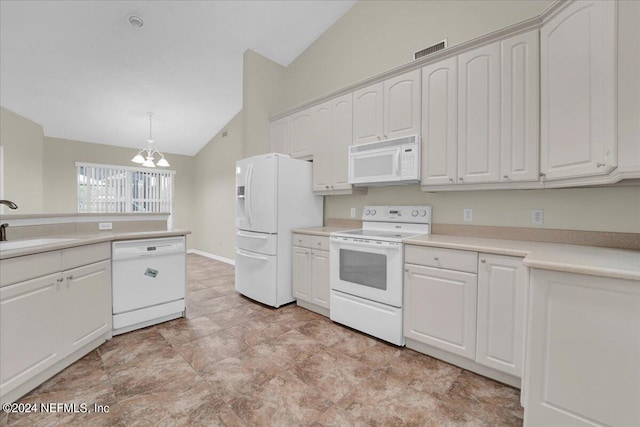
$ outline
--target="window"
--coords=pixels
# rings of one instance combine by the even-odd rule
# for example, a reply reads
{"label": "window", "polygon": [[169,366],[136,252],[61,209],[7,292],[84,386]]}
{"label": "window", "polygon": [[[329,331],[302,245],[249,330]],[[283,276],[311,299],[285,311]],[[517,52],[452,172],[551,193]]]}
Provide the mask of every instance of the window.
{"label": "window", "polygon": [[[77,209],[79,213],[120,213],[133,212],[172,213],[174,170],[158,170],[109,165],[82,163],[76,163],[78,184],[77,191]],[[171,225],[171,215],[168,223]]]}

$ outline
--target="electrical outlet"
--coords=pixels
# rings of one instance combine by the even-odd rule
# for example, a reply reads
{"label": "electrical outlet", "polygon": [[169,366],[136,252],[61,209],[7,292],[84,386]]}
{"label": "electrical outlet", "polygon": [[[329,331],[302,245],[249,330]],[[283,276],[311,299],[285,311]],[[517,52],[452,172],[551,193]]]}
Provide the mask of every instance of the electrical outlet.
{"label": "electrical outlet", "polygon": [[471,222],[472,220],[472,209],[467,209],[469,208],[465,209],[464,210],[464,221],[467,222]]}
{"label": "electrical outlet", "polygon": [[351,218],[355,218],[356,216],[356,208],[354,207],[353,206],[350,210],[350,216]]}
{"label": "electrical outlet", "polygon": [[99,230],[110,230],[113,228],[111,222],[103,222],[99,223]]}
{"label": "electrical outlet", "polygon": [[531,217],[531,221],[533,224],[542,225],[544,222],[544,213],[543,209],[535,209],[531,211],[532,216]]}

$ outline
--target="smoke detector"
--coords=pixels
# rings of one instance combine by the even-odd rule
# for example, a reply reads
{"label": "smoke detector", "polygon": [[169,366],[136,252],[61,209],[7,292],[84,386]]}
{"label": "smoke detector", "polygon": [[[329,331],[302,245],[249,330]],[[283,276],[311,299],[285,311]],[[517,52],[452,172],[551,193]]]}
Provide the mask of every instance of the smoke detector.
{"label": "smoke detector", "polygon": [[131,26],[138,29],[139,28],[141,28],[144,24],[144,22],[142,18],[138,16],[133,15],[129,17],[128,20]]}

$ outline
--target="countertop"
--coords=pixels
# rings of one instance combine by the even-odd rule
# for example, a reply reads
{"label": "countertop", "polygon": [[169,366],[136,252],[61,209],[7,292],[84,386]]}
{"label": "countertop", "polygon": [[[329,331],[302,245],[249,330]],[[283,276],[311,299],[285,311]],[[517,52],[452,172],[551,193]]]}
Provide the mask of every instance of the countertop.
{"label": "countertop", "polygon": [[82,234],[46,235],[37,238],[58,238],[75,239],[67,241],[15,249],[0,251],[0,260],[39,253],[92,244],[124,240],[128,240],[169,237],[184,236],[192,233],[188,230],[174,229],[172,230],[165,230],[138,232],[105,232]]}
{"label": "countertop", "polygon": [[605,248],[589,246],[523,241],[431,234],[403,240],[405,244],[417,245],[474,251],[493,254],[522,257],[524,266],[533,268],[640,281],[640,251]]}
{"label": "countertop", "polygon": [[[631,280],[640,281],[640,251],[607,248],[588,246],[552,243],[499,239],[483,238],[452,235],[431,234],[403,240],[405,244],[464,250],[508,256],[522,257],[524,266],[533,268]],[[320,227],[302,228],[291,230],[295,233],[325,236],[329,237],[330,233],[353,229],[355,227],[345,227],[326,226]]]}

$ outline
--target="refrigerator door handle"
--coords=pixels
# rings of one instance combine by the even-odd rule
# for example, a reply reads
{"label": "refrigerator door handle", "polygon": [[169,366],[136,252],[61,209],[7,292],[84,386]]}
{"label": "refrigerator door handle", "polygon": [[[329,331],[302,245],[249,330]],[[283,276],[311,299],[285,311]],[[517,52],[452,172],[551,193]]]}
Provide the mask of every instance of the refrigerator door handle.
{"label": "refrigerator door handle", "polygon": [[266,257],[257,256],[248,254],[241,251],[242,250],[237,249],[236,252],[237,255],[249,258],[256,259],[262,261],[268,261],[268,258]]}
{"label": "refrigerator door handle", "polygon": [[252,235],[240,232],[239,230],[236,234],[239,237],[249,238],[263,240],[267,240],[267,237],[265,236],[256,235]]}
{"label": "refrigerator door handle", "polygon": [[245,201],[247,221],[251,225],[252,221],[252,217],[251,194],[251,184],[252,176],[253,164],[249,164],[247,171],[246,180],[245,186],[246,184],[246,196]]}

